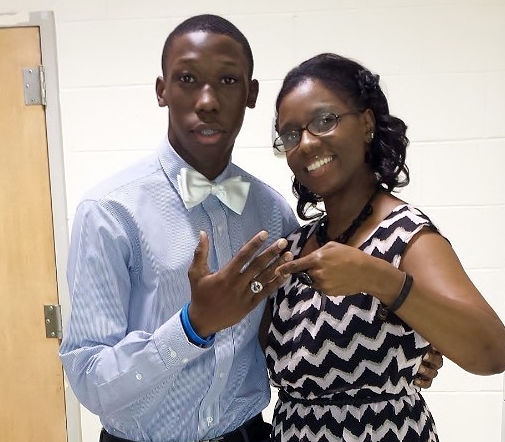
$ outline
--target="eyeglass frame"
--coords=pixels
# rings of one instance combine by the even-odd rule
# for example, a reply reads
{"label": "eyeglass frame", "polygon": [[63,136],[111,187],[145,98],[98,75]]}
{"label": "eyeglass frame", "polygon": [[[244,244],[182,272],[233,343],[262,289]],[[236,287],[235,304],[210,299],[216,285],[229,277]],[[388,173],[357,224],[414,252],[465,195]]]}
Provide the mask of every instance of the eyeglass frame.
{"label": "eyeglass frame", "polygon": [[[274,139],[273,148],[277,150],[278,152],[283,153],[290,151],[298,147],[301,141],[303,132],[306,131],[312,135],[317,137],[325,135],[334,130],[338,127],[340,120],[343,116],[350,115],[356,115],[365,111],[359,110],[345,112],[339,115],[333,112],[327,112],[319,115],[315,117],[306,125],[298,129],[290,130],[282,134],[280,134]],[[335,125],[331,128],[323,132],[319,133],[313,133],[308,127],[317,120],[330,115],[335,116]],[[299,137],[299,140],[296,145],[287,149],[283,149],[276,145],[278,140],[282,141],[282,137],[291,133],[297,133]],[[282,142],[283,147],[285,142]]]}

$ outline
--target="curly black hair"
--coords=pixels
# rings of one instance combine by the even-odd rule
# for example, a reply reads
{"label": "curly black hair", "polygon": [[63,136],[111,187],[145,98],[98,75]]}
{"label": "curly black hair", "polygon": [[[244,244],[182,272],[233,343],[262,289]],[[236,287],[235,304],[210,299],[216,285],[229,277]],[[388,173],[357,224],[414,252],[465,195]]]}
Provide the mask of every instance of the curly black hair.
{"label": "curly black hair", "polygon": [[[345,100],[355,108],[362,111],[369,109],[373,112],[376,123],[374,136],[370,147],[370,151],[366,158],[375,174],[377,179],[377,185],[391,192],[398,188],[408,185],[410,180],[408,167],[405,163],[406,151],[409,141],[406,135],[407,126],[402,120],[394,116],[390,115],[388,102],[379,84],[379,76],[373,74],[367,69],[356,61],[331,53],[323,53],[309,59],[292,69],[287,75],[284,80],[276,101],[276,107],[277,115],[281,103],[285,96],[301,83],[308,79],[316,80]],[[320,196],[313,193],[294,178],[293,183],[293,192],[297,199],[297,212],[299,217],[305,221],[321,215],[308,215],[309,210],[316,207],[322,200]],[[278,130],[278,118],[275,125]]]}

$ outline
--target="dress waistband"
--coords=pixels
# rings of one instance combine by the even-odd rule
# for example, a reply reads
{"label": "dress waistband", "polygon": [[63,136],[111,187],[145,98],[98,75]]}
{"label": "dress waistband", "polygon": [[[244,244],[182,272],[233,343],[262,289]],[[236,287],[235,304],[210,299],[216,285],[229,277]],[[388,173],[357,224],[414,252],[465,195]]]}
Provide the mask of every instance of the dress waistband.
{"label": "dress waistband", "polygon": [[395,394],[391,393],[383,393],[371,395],[351,397],[347,395],[343,396],[342,394],[327,398],[320,397],[314,398],[302,398],[294,397],[289,394],[283,389],[279,389],[278,395],[280,400],[283,402],[299,403],[305,406],[311,406],[315,405],[326,406],[330,405],[339,406],[352,405],[357,406],[365,404],[374,403],[398,399],[407,395],[404,393],[399,393]]}

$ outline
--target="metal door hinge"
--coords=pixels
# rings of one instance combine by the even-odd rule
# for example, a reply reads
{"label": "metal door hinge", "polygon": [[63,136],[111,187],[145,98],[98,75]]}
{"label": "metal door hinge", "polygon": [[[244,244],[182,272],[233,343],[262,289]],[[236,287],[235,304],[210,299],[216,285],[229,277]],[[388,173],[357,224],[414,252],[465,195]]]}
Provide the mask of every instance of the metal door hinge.
{"label": "metal door hinge", "polygon": [[61,305],[44,305],[44,313],[46,333],[46,338],[55,338],[62,339],[62,330],[61,309]]}
{"label": "metal door hinge", "polygon": [[32,68],[23,68],[24,97],[26,105],[46,105],[46,93],[45,72],[43,66],[40,66]]}

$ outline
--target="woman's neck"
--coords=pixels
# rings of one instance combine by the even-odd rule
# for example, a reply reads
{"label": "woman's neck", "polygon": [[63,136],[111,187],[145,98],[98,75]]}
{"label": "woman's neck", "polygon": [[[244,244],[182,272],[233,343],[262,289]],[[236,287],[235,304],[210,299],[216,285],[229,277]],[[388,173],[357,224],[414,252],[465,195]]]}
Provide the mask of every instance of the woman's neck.
{"label": "woman's neck", "polygon": [[373,206],[373,201],[378,188],[374,181],[373,185],[367,186],[363,186],[361,189],[352,191],[352,193],[341,193],[332,195],[331,198],[326,198],[324,202],[327,215],[327,235],[331,238],[336,238],[348,229],[351,225],[359,216],[362,212],[365,206],[369,203]]}

